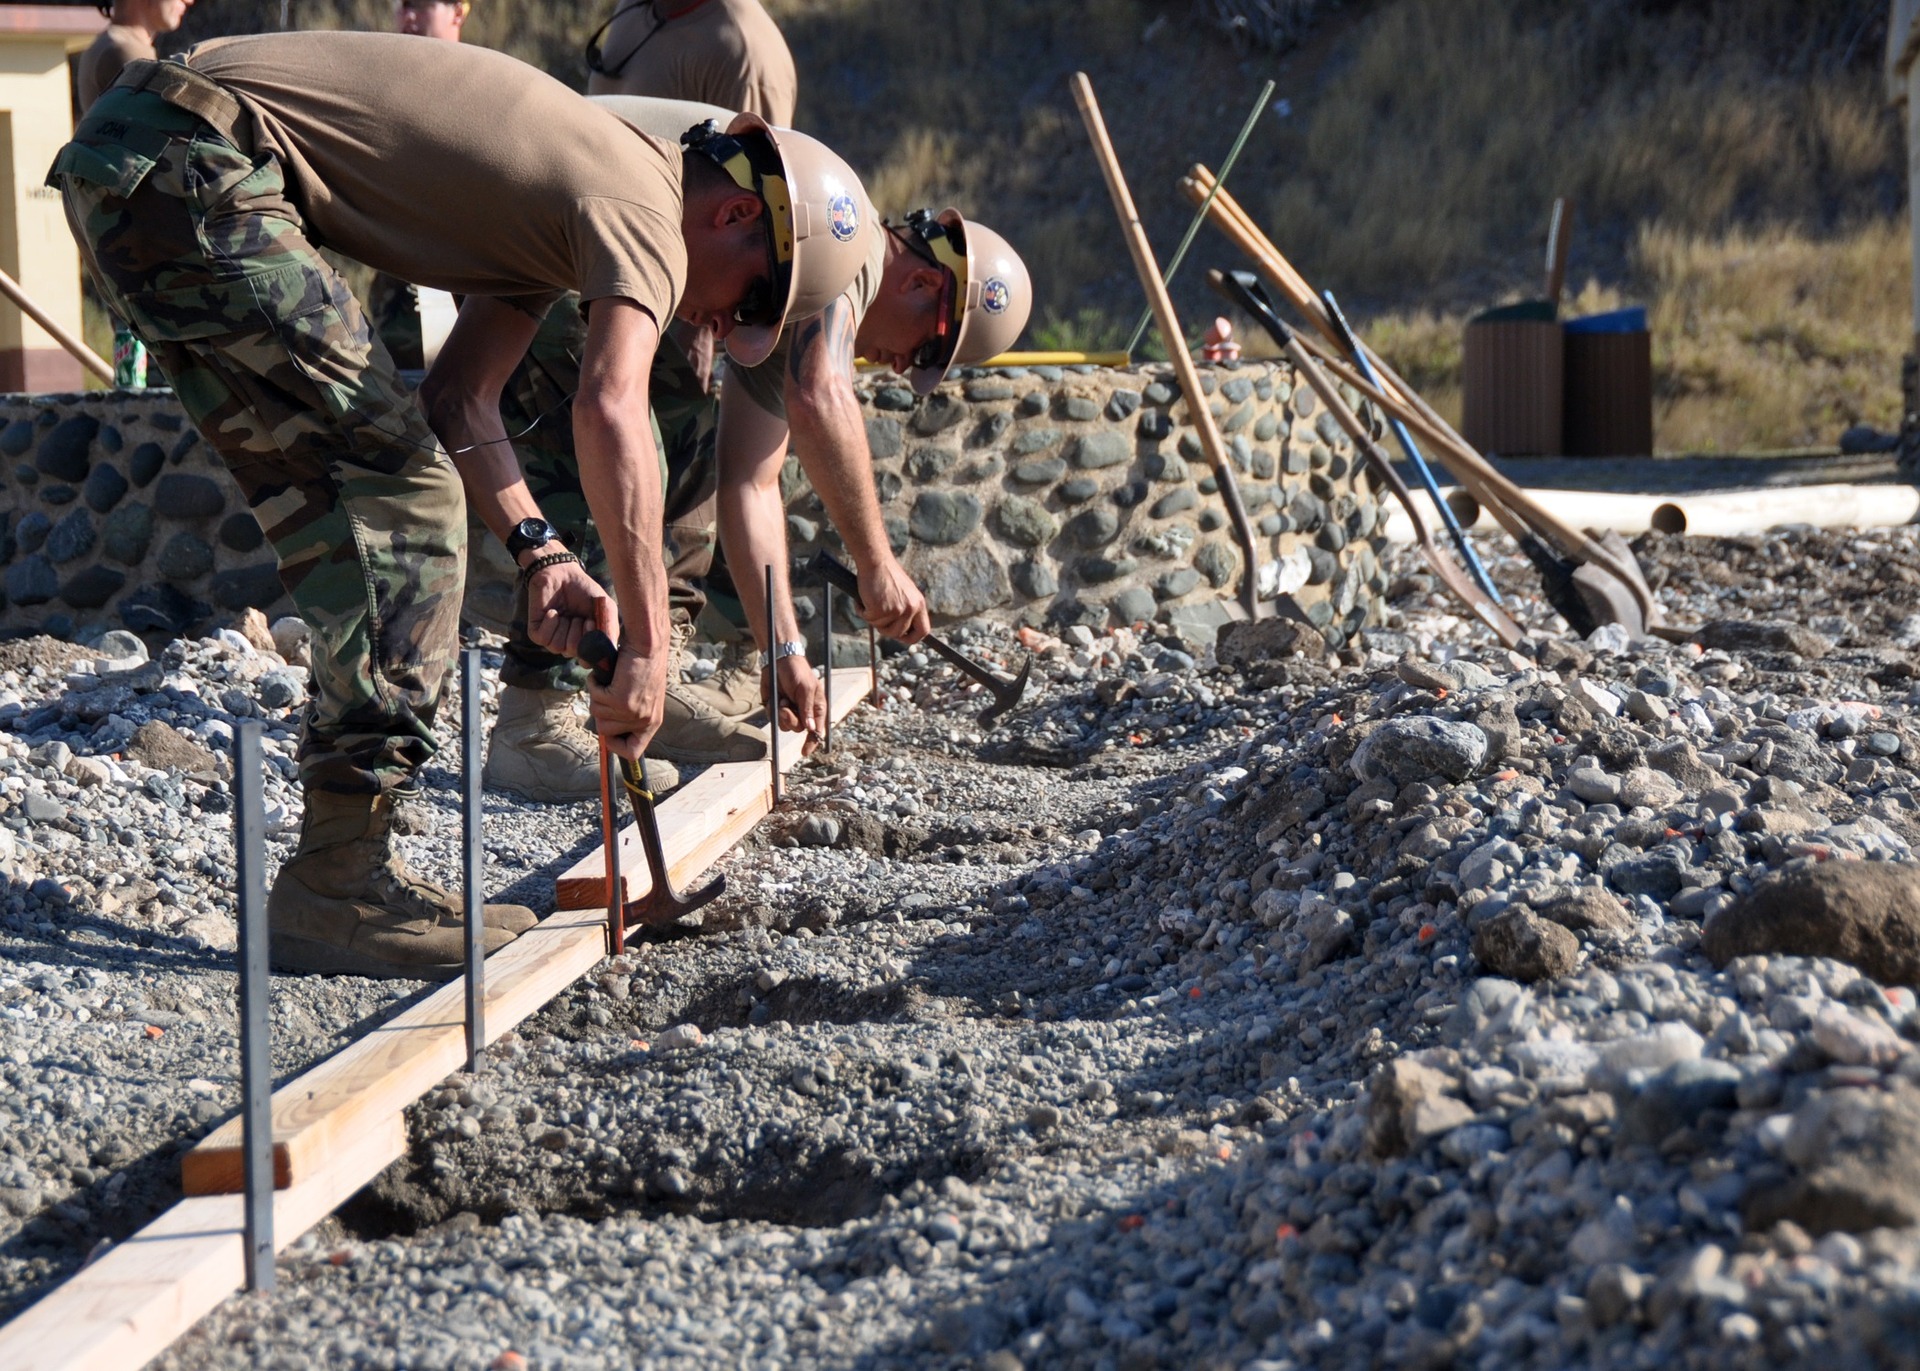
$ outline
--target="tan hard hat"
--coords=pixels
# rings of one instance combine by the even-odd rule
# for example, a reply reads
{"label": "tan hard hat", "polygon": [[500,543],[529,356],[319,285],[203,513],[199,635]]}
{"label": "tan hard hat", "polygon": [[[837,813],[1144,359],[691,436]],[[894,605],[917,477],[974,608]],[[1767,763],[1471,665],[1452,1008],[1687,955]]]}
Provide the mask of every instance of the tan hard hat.
{"label": "tan hard hat", "polygon": [[1033,294],[1030,276],[1022,260],[1003,236],[978,222],[968,222],[957,209],[949,207],[935,216],[923,210],[909,217],[907,232],[922,241],[933,257],[953,275],[955,285],[948,324],[954,339],[941,362],[910,366],[910,380],[917,394],[929,393],[953,366],[979,363],[1006,351],[1022,332],[1031,312]]}
{"label": "tan hard hat", "polygon": [[755,366],[773,352],[786,322],[815,315],[844,293],[867,260],[878,224],[861,181],[842,158],[810,135],[771,126],[755,114],[740,113],[721,131],[712,124],[682,134],[683,143],[715,161],[738,185],[759,195],[766,207],[772,273],[769,297],[760,302],[759,318],[736,323],[725,339],[727,353],[738,366]]}

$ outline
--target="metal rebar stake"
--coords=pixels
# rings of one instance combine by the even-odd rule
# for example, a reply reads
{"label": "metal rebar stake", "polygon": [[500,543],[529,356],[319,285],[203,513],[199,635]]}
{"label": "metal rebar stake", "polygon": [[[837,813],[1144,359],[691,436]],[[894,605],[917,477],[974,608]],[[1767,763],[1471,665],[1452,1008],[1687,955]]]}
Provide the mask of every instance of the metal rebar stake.
{"label": "metal rebar stake", "polygon": [[481,748],[481,692],[482,656],[480,648],[469,648],[462,653],[461,666],[465,972],[467,1071],[477,1074],[485,1043],[484,1010],[484,858],[482,838],[483,814]]}
{"label": "metal rebar stake", "polygon": [[822,752],[830,752],[832,746],[833,710],[833,587],[823,578],[823,626],[825,669],[824,682],[825,725],[822,743]]}
{"label": "metal rebar stake", "polygon": [[870,621],[867,625],[869,653],[870,690],[868,696],[869,707],[880,707],[882,699],[878,675],[878,661],[877,632]]}
{"label": "metal rebar stake", "polygon": [[269,967],[265,872],[265,794],[260,723],[242,722],[235,731],[234,762],[236,798],[235,860],[238,903],[239,1039],[241,1067],[244,1174],[244,1258],[247,1289],[265,1293],[275,1290],[273,1212],[275,1183],[272,1129],[272,1083],[269,1049]]}
{"label": "metal rebar stake", "polygon": [[771,684],[769,701],[768,750],[770,760],[772,805],[776,807],[781,803],[783,790],[779,756],[779,718],[780,690],[778,678],[778,645],[774,596],[774,568],[769,564],[765,567],[764,580],[767,636],[766,671]]}

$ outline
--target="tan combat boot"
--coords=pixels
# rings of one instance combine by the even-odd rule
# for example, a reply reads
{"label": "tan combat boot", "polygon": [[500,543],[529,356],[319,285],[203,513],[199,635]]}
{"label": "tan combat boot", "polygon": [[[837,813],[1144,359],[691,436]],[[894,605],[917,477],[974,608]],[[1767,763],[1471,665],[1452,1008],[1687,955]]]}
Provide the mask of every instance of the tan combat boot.
{"label": "tan combat boot", "polygon": [[758,651],[749,643],[730,646],[717,671],[703,681],[685,684],[682,688],[693,699],[706,705],[723,718],[739,720],[749,718],[757,713],[764,714],[765,702],[762,692],[762,674]]}
{"label": "tan combat boot", "polygon": [[[391,797],[308,791],[299,848],[278,872],[267,904],[271,962],[276,970],[442,981],[459,975],[464,967],[464,927],[460,902],[437,885],[411,872],[391,844]],[[520,905],[486,904],[484,947],[489,955],[535,924],[534,912]]]}
{"label": "tan combat boot", "polygon": [[697,687],[681,679],[689,658],[688,647],[694,630],[682,620],[675,619],[662,724],[649,743],[645,756],[687,765],[705,765],[761,759],[768,754],[765,730],[717,709],[714,702]]}
{"label": "tan combat boot", "polygon": [[[497,718],[490,740],[483,782],[488,789],[505,790],[537,802],[562,803],[595,800],[600,796],[599,741],[574,709],[575,692],[505,686],[501,691]],[[676,788],[680,779],[670,764],[661,762],[649,768],[649,779],[657,795]]]}

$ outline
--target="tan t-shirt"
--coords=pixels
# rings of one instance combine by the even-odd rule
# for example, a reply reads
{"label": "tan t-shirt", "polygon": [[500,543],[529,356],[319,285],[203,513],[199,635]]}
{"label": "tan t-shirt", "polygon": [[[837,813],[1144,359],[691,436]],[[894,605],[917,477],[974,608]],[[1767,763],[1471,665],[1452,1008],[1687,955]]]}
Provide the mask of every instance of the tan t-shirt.
{"label": "tan t-shirt", "polygon": [[758,0],[700,0],[692,9],[661,21],[651,0],[623,0],[602,39],[601,50],[605,71],[589,75],[588,94],[628,94],[698,101],[756,114],[777,126],[792,127],[798,82],[791,54],[778,28]]}
{"label": "tan t-shirt", "polygon": [[156,58],[156,50],[145,30],[117,24],[109,24],[84,52],[78,63],[77,76],[79,106],[83,114],[106,89],[112,86],[124,67],[133,60]]}
{"label": "tan t-shirt", "polygon": [[664,331],[684,288],[687,265],[682,230],[682,166],[680,149],[640,133],[540,71],[493,50],[390,34],[311,31],[220,39],[192,49],[189,63],[237,95],[254,117],[257,150],[277,154],[313,240],[406,281],[459,294],[517,297],[536,313],[567,289],[588,300],[625,296],[647,310]]}
{"label": "tan t-shirt", "polygon": [[[790,324],[783,332],[773,352],[757,366],[743,369],[729,366],[726,384],[737,385],[759,407],[772,416],[785,419],[785,389],[787,371],[796,324]],[[890,233],[883,231],[875,234],[868,257],[842,298],[851,308],[855,334],[881,290]]]}

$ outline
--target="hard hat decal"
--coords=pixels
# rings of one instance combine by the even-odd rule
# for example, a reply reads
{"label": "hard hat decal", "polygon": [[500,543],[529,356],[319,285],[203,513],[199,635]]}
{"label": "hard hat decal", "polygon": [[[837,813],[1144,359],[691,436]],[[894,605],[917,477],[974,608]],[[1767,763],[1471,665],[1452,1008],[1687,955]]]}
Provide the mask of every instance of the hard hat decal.
{"label": "hard hat decal", "polygon": [[851,195],[843,192],[833,196],[829,202],[828,209],[829,227],[836,240],[843,243],[852,241],[859,230],[859,214],[855,200]]}
{"label": "hard hat decal", "polygon": [[984,282],[981,298],[981,306],[989,314],[999,315],[1007,309],[1011,299],[1011,291],[1006,281],[998,276],[991,276]]}

